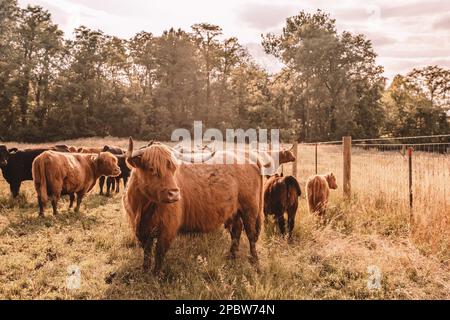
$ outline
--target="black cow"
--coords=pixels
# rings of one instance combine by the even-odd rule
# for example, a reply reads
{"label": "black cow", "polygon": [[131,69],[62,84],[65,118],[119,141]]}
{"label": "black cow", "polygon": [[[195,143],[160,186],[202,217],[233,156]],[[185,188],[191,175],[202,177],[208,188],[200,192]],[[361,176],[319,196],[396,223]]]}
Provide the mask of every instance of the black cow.
{"label": "black cow", "polygon": [[17,197],[19,193],[21,184],[24,181],[29,180],[33,180],[32,175],[32,163],[36,157],[45,151],[50,150],[65,152],[67,151],[61,146],[57,146],[49,148],[40,148],[19,150],[16,148],[7,149],[6,145],[0,145],[0,166],[3,176],[10,186],[10,189],[13,197]]}
{"label": "black cow", "polygon": [[116,147],[104,146],[102,152],[109,152],[113,154],[117,157],[118,161],[118,166],[120,167],[121,173],[118,177],[106,177],[104,176],[100,177],[99,182],[100,190],[100,194],[103,195],[103,188],[106,179],[106,195],[109,195],[111,191],[115,191],[117,194],[120,190],[120,179],[123,179],[124,183],[124,187],[126,187],[128,179],[130,175],[131,171],[126,164],[124,151],[120,148]]}

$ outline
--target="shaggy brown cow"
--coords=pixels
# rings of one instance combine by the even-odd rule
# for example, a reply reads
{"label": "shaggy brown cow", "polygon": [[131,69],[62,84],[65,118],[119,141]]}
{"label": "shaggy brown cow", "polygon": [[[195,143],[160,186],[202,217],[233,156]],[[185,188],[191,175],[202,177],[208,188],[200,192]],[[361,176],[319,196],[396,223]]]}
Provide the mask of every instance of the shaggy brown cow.
{"label": "shaggy brown cow", "polygon": [[133,141],[131,137],[127,154],[127,162],[132,168],[132,174],[123,201],[124,208],[127,213],[134,233],[144,251],[143,267],[149,269],[154,238],[157,238],[156,253],[154,272],[159,273],[164,256],[177,234],[181,232],[209,232],[217,229],[223,224],[229,228],[232,240],[230,251],[232,258],[238,249],[241,232],[244,226],[250,245],[250,251],[253,262],[257,263],[256,242],[259,236],[263,216],[262,211],[262,179],[258,166],[249,164],[233,165],[177,162],[174,156],[178,152],[157,142],[144,149],[133,151]]}
{"label": "shaggy brown cow", "polygon": [[328,204],[329,194],[329,190],[338,188],[335,177],[333,173],[329,173],[325,175],[319,175],[311,176],[308,180],[306,185],[307,191],[307,196],[309,209],[311,213],[317,213],[321,217],[323,217]]}
{"label": "shaggy brown cow", "polygon": [[117,164],[117,159],[110,152],[103,152],[99,154],[61,153],[50,151],[46,151],[40,155],[33,161],[32,168],[32,173],[36,191],[38,196],[38,201],[40,210],[39,214],[43,217],[45,204],[50,196],[53,209],[53,214],[57,215],[57,203],[61,195],[67,194],[71,194],[71,203],[74,197],[73,194],[77,193],[77,202],[75,210],[78,212],[83,196],[93,188],[98,178],[103,175],[110,176],[116,176],[120,174],[120,170]]}
{"label": "shaggy brown cow", "polygon": [[301,189],[295,177],[289,176],[284,177],[277,174],[270,177],[266,182],[264,186],[264,213],[267,219],[268,214],[273,214],[277,220],[280,231],[283,236],[285,233],[285,222],[284,213],[287,212],[288,216],[288,226],[289,238],[292,238],[292,233],[294,226],[296,213],[298,205],[298,198],[301,194]]}

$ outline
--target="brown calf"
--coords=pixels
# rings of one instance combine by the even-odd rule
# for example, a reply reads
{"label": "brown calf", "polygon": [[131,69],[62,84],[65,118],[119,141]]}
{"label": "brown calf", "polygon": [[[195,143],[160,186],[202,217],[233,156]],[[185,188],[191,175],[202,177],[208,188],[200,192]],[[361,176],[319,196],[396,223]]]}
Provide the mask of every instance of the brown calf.
{"label": "brown calf", "polygon": [[292,233],[294,226],[296,213],[298,205],[298,198],[301,194],[301,190],[297,180],[292,176],[288,176],[284,177],[277,174],[270,177],[266,182],[264,186],[264,213],[267,219],[268,214],[273,214],[277,220],[280,231],[283,236],[285,233],[285,222],[284,213],[287,212],[288,216],[288,226],[289,238],[292,238]]}
{"label": "brown calf", "polygon": [[330,173],[325,175],[319,175],[311,176],[308,180],[306,185],[307,191],[306,190],[307,195],[309,210],[312,213],[317,213],[322,218],[326,210],[328,204],[329,194],[329,190],[338,188],[335,177],[333,173]]}

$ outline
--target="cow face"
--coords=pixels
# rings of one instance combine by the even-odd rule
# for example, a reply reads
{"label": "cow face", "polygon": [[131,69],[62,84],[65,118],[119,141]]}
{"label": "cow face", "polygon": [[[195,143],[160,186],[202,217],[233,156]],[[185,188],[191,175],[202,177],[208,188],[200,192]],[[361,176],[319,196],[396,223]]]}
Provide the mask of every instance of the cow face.
{"label": "cow face", "polygon": [[9,156],[9,152],[5,145],[0,145],[0,167],[5,167],[7,164],[8,158]]}
{"label": "cow face", "polygon": [[328,183],[329,188],[332,189],[337,189],[338,187],[336,180],[336,179],[333,173],[329,173],[326,177],[326,179]]}
{"label": "cow face", "polygon": [[285,149],[280,151],[279,158],[279,163],[285,163],[292,162],[296,161],[296,158],[293,153],[293,147],[290,149]]}
{"label": "cow face", "polygon": [[115,156],[108,152],[102,152],[97,156],[92,156],[94,157],[97,168],[99,175],[104,176],[112,176],[114,177],[120,175],[121,172],[119,167],[117,158]]}
{"label": "cow face", "polygon": [[170,148],[161,144],[154,144],[149,147],[133,152],[133,142],[130,137],[130,145],[127,152],[127,162],[133,169],[133,174],[138,184],[138,189],[146,196],[154,202],[159,203],[171,203],[176,202],[181,198],[180,189],[176,182],[175,174],[177,167],[176,160],[173,156]]}

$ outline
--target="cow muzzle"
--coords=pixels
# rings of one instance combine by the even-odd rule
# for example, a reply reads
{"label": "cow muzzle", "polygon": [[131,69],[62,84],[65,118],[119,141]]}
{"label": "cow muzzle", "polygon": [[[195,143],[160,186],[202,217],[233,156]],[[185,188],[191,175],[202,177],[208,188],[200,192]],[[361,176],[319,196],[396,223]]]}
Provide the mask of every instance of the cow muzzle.
{"label": "cow muzzle", "polygon": [[4,160],[0,162],[0,167],[6,167],[7,166],[7,162],[8,161]]}
{"label": "cow muzzle", "polygon": [[121,173],[121,171],[119,167],[115,168],[115,169],[112,176],[115,177],[119,176]]}
{"label": "cow muzzle", "polygon": [[162,202],[169,203],[173,203],[179,201],[181,197],[180,190],[181,189],[175,188],[174,189],[170,189],[165,192],[164,191],[164,195],[162,198]]}

